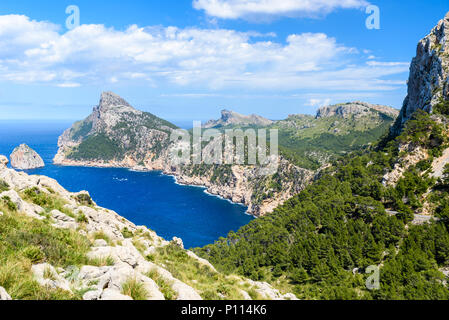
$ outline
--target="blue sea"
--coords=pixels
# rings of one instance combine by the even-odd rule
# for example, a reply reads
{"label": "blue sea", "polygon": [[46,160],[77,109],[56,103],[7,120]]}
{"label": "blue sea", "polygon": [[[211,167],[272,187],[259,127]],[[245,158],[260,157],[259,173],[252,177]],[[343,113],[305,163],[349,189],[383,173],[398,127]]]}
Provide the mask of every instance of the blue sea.
{"label": "blue sea", "polygon": [[242,226],[250,222],[254,218],[246,214],[246,207],[206,194],[204,188],[177,185],[173,177],[164,175],[160,172],[135,172],[125,169],[103,168],[66,167],[53,165],[52,160],[57,151],[57,140],[60,134],[71,125],[71,122],[60,122],[0,121],[0,154],[9,156],[15,147],[22,143],[26,143],[40,154],[46,164],[45,168],[26,171],[30,174],[45,175],[55,179],[64,187],[70,191],[75,192],[87,190],[98,205],[111,209],[138,225],[144,225],[157,232],[159,236],[169,240],[175,236],[183,239],[186,249],[210,244],[222,237],[226,236],[231,230],[236,231]]}

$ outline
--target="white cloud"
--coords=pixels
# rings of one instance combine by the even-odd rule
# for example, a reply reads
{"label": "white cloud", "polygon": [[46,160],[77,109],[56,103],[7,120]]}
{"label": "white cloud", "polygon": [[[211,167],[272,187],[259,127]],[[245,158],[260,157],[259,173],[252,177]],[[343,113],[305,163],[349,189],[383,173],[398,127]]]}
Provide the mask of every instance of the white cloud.
{"label": "white cloud", "polygon": [[101,25],[84,25],[65,33],[58,33],[58,26],[47,22],[34,21],[25,16],[9,15],[0,17],[0,80],[22,83],[46,83],[57,86],[68,87],[83,85],[132,82],[145,83],[151,86],[173,85],[195,89],[219,89],[230,88],[263,90],[320,89],[364,91],[391,90],[403,85],[403,81],[384,80],[385,78],[408,71],[408,64],[365,60],[355,48],[348,48],[338,43],[336,39],[321,33],[292,34],[284,41],[275,41],[275,34],[244,33],[233,30],[165,27],[139,27],[134,25],[123,31]]}
{"label": "white cloud", "polygon": [[82,85],[78,83],[61,83],[56,85],[56,86],[63,88],[74,88],[79,87]]}
{"label": "white cloud", "polygon": [[309,99],[309,100],[305,105],[307,106],[316,107],[329,106],[332,100],[329,98],[324,99],[320,99],[312,98],[313,99]]}
{"label": "white cloud", "polygon": [[193,0],[193,7],[198,10],[204,10],[207,15],[224,19],[239,19],[237,18],[252,19],[258,17],[278,17],[282,16],[286,17],[311,16],[323,15],[338,9],[357,9],[365,7],[370,4],[364,0]]}

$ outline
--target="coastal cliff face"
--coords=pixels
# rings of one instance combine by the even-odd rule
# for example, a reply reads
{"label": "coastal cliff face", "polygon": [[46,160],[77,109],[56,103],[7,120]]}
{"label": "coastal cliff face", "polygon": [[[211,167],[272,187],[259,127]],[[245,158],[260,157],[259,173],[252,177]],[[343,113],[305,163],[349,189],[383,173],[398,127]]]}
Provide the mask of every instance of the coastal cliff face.
{"label": "coastal cliff face", "polygon": [[10,155],[11,163],[11,167],[22,170],[26,170],[44,167],[45,166],[44,162],[37,152],[36,152],[28,146],[26,144],[22,144],[13,150],[12,154]]}
{"label": "coastal cliff face", "polygon": [[318,109],[316,118],[323,118],[337,116],[344,118],[348,118],[353,116],[356,118],[362,118],[369,115],[373,114],[373,111],[376,111],[382,114],[388,115],[395,118],[399,115],[399,110],[389,107],[380,105],[376,105],[357,101],[349,103],[330,106],[324,106]]}
{"label": "coastal cliff face", "polygon": [[231,111],[227,110],[223,110],[221,114],[221,118],[217,120],[211,120],[207,122],[204,126],[204,128],[217,128],[231,126],[235,125],[244,126],[268,126],[274,123],[272,121],[255,114],[248,116],[244,115]]}
{"label": "coastal cliff face", "polygon": [[442,99],[449,100],[449,82],[448,78],[449,72],[449,12],[427,36],[418,43],[416,56],[412,61],[410,69],[410,76],[408,82],[408,94],[406,98],[402,109],[393,131],[395,134],[399,134],[406,123],[418,109],[431,113],[436,105],[440,103]]}
{"label": "coastal cliff face", "polygon": [[0,247],[2,254],[2,275],[8,272],[9,276],[0,278],[0,299],[29,299],[138,300],[266,299],[297,299],[293,294],[284,294],[267,283],[255,282],[239,276],[221,274],[207,261],[184,249],[181,239],[175,238],[170,242],[161,238],[154,232],[143,226],[137,226],[110,210],[97,206],[86,191],[75,193],[68,192],[53,179],[43,176],[32,176],[6,167],[8,160],[0,155],[0,224],[1,228]]}
{"label": "coastal cliff face", "polygon": [[[209,193],[243,204],[249,207],[248,213],[258,216],[271,212],[274,208],[304,188],[313,177],[313,172],[293,165],[284,159],[280,161],[280,167],[279,174],[260,177],[260,169],[256,166],[234,165],[229,166],[207,165],[186,166],[173,164],[170,160],[170,135],[177,127],[153,115],[136,110],[120,97],[110,92],[104,92],[102,96],[99,105],[94,108],[93,112],[86,120],[76,123],[62,134],[58,142],[59,150],[54,159],[54,164],[74,166],[119,167],[137,170],[159,170],[167,174],[175,176],[179,183],[206,187]],[[283,182],[282,188],[276,187]]]}
{"label": "coastal cliff face", "polygon": [[[247,116],[224,110],[221,119],[208,122],[207,128],[252,128],[281,129],[281,152],[276,173],[262,174],[263,167],[252,165],[209,165],[205,164],[179,165],[171,161],[170,151],[174,144],[170,139],[176,126],[151,114],[134,109],[123,99],[111,92],[104,92],[99,103],[88,118],[75,124],[63,133],[58,142],[59,150],[54,160],[54,164],[74,166],[117,167],[129,168],[135,170],[159,170],[176,177],[178,183],[206,187],[209,193],[248,206],[248,213],[258,216],[263,216],[301,191],[312,181],[321,167],[325,167],[332,157],[347,149],[347,151],[373,141],[387,129],[395,119],[398,111],[392,108],[361,103],[354,103],[326,107],[320,110],[317,117],[305,116],[299,120],[294,117],[286,120],[274,122],[255,115]],[[306,148],[307,157],[313,160],[313,166],[295,162],[297,149]],[[331,130],[330,137],[336,139],[340,145],[329,144],[330,152],[316,149],[316,145],[329,143],[329,130]],[[205,148],[212,148],[213,143],[209,143]],[[304,122],[302,129],[297,126]]]}

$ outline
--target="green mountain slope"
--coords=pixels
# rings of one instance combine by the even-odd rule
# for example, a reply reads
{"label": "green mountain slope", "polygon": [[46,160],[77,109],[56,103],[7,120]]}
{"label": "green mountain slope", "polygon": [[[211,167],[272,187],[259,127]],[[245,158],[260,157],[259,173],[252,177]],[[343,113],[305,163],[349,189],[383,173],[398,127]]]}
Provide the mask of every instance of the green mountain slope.
{"label": "green mountain slope", "polygon": [[316,170],[337,157],[347,153],[367,146],[376,141],[389,130],[400,111],[389,107],[369,104],[362,102],[353,102],[323,107],[318,110],[316,116],[298,114],[290,116],[286,119],[269,123],[266,118],[263,125],[261,119],[254,119],[255,116],[244,116],[224,110],[221,120],[209,121],[205,128],[215,128],[220,130],[233,129],[254,129],[263,128],[279,130],[279,144],[281,156],[300,167],[311,170]]}
{"label": "green mountain slope", "polygon": [[[432,127],[431,132],[440,126],[427,115],[420,114],[418,118],[410,123],[408,129],[398,138],[387,145],[361,154],[348,156],[338,162],[316,182],[269,215],[252,222],[238,231],[212,245],[196,250],[199,254],[207,258],[224,272],[237,272],[252,278],[267,281],[293,289],[301,299],[449,299],[449,289],[441,282],[445,277],[441,271],[449,265],[449,239],[447,213],[449,194],[446,185],[437,183],[428,173],[428,162],[422,162],[412,167],[399,181],[396,186],[383,186],[382,181],[386,170],[391,170],[400,156],[398,149],[399,141],[411,141],[419,137],[424,146],[432,140],[428,125]],[[413,224],[415,210],[422,206],[422,197],[432,189],[439,190],[436,214],[441,220],[422,225]],[[365,282],[370,275],[365,273],[365,269],[372,265],[380,266],[380,290],[371,291],[366,288]],[[445,148],[443,139],[438,147]]]}
{"label": "green mountain slope", "polygon": [[[195,251],[208,259],[224,272],[237,272],[256,279],[262,279],[293,290],[302,299],[438,299],[447,300],[449,296],[448,280],[449,272],[449,101],[448,74],[449,58],[449,14],[419,43],[416,57],[413,61],[409,81],[409,92],[394,129],[374,146],[337,159],[313,184],[278,208],[271,214],[257,220],[211,245]],[[379,269],[379,287],[373,289],[366,285],[376,275],[368,272]]]}

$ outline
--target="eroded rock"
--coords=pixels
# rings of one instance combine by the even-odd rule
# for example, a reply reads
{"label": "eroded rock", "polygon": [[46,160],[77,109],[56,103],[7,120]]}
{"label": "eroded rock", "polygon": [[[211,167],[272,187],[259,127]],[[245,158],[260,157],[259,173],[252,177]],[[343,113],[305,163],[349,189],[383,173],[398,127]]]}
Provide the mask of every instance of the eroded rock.
{"label": "eroded rock", "polygon": [[38,153],[25,144],[23,144],[15,148],[10,156],[11,162],[11,166],[16,169],[25,170],[33,169],[43,167],[45,166],[43,159],[39,155]]}

